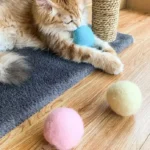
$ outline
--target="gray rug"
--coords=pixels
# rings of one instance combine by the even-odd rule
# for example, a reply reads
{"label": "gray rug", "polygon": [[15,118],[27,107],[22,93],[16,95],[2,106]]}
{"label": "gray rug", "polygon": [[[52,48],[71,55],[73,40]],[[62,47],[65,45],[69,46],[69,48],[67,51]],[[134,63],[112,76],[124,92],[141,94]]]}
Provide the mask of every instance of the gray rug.
{"label": "gray rug", "polygon": [[[95,70],[91,65],[82,63],[83,64],[79,64],[62,59],[49,52],[34,51],[30,48],[26,48],[24,49],[16,51],[24,56],[28,56],[28,60],[32,67],[31,78],[26,82],[19,87],[15,86],[6,85],[0,84],[0,137],[4,136],[4,135],[24,121],[32,115],[34,114],[46,105],[59,96],[65,91],[70,88],[74,85],[93,71]],[[133,43],[133,39],[131,35],[118,34],[116,41],[110,44],[119,52],[126,48]]]}

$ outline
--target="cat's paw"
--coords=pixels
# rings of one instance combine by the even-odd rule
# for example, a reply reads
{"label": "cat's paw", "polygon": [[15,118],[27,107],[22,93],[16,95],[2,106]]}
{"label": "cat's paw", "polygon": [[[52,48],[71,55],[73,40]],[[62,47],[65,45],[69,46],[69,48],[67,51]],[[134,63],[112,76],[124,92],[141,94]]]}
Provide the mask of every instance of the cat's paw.
{"label": "cat's paw", "polygon": [[118,57],[111,54],[112,53],[102,52],[104,53],[100,52],[102,53],[97,53],[97,55],[95,55],[95,59],[93,61],[93,65],[97,68],[101,69],[106,72],[110,74],[117,75],[121,73],[122,71],[123,73],[124,66],[121,61]]}
{"label": "cat's paw", "polygon": [[124,67],[124,66],[120,59],[118,57],[111,54],[105,53],[107,58],[105,61],[104,67],[103,70],[108,73],[110,74],[117,75],[121,73],[122,71],[123,73]]}
{"label": "cat's paw", "polygon": [[111,53],[113,55],[117,56],[117,53],[112,47],[108,47],[104,49],[103,48],[103,52]]}
{"label": "cat's paw", "polygon": [[10,41],[5,42],[1,42],[0,40],[1,44],[0,42],[0,52],[8,50],[12,50],[14,47],[14,46],[13,42],[8,42]]}
{"label": "cat's paw", "polygon": [[103,48],[100,46],[95,45],[94,48],[97,48],[95,49],[99,50],[103,52]]}
{"label": "cat's paw", "polygon": [[16,36],[14,29],[11,27],[9,28],[3,28],[5,29],[1,28],[4,30],[0,30],[0,51],[12,50],[14,47],[16,40],[15,38]]}
{"label": "cat's paw", "polygon": [[28,79],[30,70],[30,68],[27,63],[24,57],[14,53],[4,53],[2,57],[1,56],[0,65],[0,82],[10,84],[15,84],[17,85]]}
{"label": "cat's paw", "polygon": [[104,52],[111,53],[113,55],[117,56],[117,52],[110,46],[108,44],[108,46],[104,48],[101,46],[96,46],[94,47],[102,52]]}

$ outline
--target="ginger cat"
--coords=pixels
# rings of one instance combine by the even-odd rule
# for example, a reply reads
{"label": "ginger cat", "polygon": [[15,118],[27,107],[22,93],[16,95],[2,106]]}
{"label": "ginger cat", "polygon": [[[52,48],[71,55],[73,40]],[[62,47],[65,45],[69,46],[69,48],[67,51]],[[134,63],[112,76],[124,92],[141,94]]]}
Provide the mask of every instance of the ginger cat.
{"label": "ginger cat", "polygon": [[[48,50],[52,51],[61,57],[77,62],[83,62],[92,64],[96,68],[101,69],[108,73],[117,75],[123,71],[123,65],[113,49],[108,43],[103,41],[95,36],[95,48],[93,48],[77,45],[74,44],[71,36],[73,31],[82,24],[85,23],[85,0],[0,0],[0,82],[4,83],[17,84],[27,79],[29,67],[23,56],[7,51],[15,48],[32,47],[36,49],[39,48],[43,49],[47,48]],[[100,46],[101,50],[98,50]]]}

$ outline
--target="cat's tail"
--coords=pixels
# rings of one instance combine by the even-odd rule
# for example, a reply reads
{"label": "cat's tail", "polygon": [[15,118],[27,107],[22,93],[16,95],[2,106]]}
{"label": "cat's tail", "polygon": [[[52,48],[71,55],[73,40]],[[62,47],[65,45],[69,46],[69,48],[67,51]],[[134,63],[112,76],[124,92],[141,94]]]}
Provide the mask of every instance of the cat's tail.
{"label": "cat's tail", "polygon": [[24,57],[19,55],[19,54],[8,52],[0,52],[0,81],[1,83],[12,84],[17,84],[17,85],[26,80],[29,76],[30,68],[27,63]]}

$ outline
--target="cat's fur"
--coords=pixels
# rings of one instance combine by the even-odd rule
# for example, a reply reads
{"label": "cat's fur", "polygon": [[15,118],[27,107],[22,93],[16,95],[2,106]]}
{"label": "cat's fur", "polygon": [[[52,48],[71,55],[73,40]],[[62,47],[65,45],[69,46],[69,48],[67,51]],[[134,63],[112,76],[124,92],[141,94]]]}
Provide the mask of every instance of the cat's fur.
{"label": "cat's fur", "polygon": [[[85,23],[84,13],[85,3],[86,0],[0,0],[0,82],[7,83],[13,83],[17,84],[27,78],[28,67],[23,57],[5,50],[11,50],[15,48],[31,47],[44,49],[46,48],[52,51],[61,57],[72,60],[78,62],[84,62],[92,64],[96,68],[101,69],[108,73],[113,74],[120,74],[123,70],[123,65],[113,49],[108,43],[101,40],[95,36],[95,48],[88,47],[76,45],[72,42],[71,33],[80,25]],[[102,50],[98,50],[98,46],[102,48]]]}

